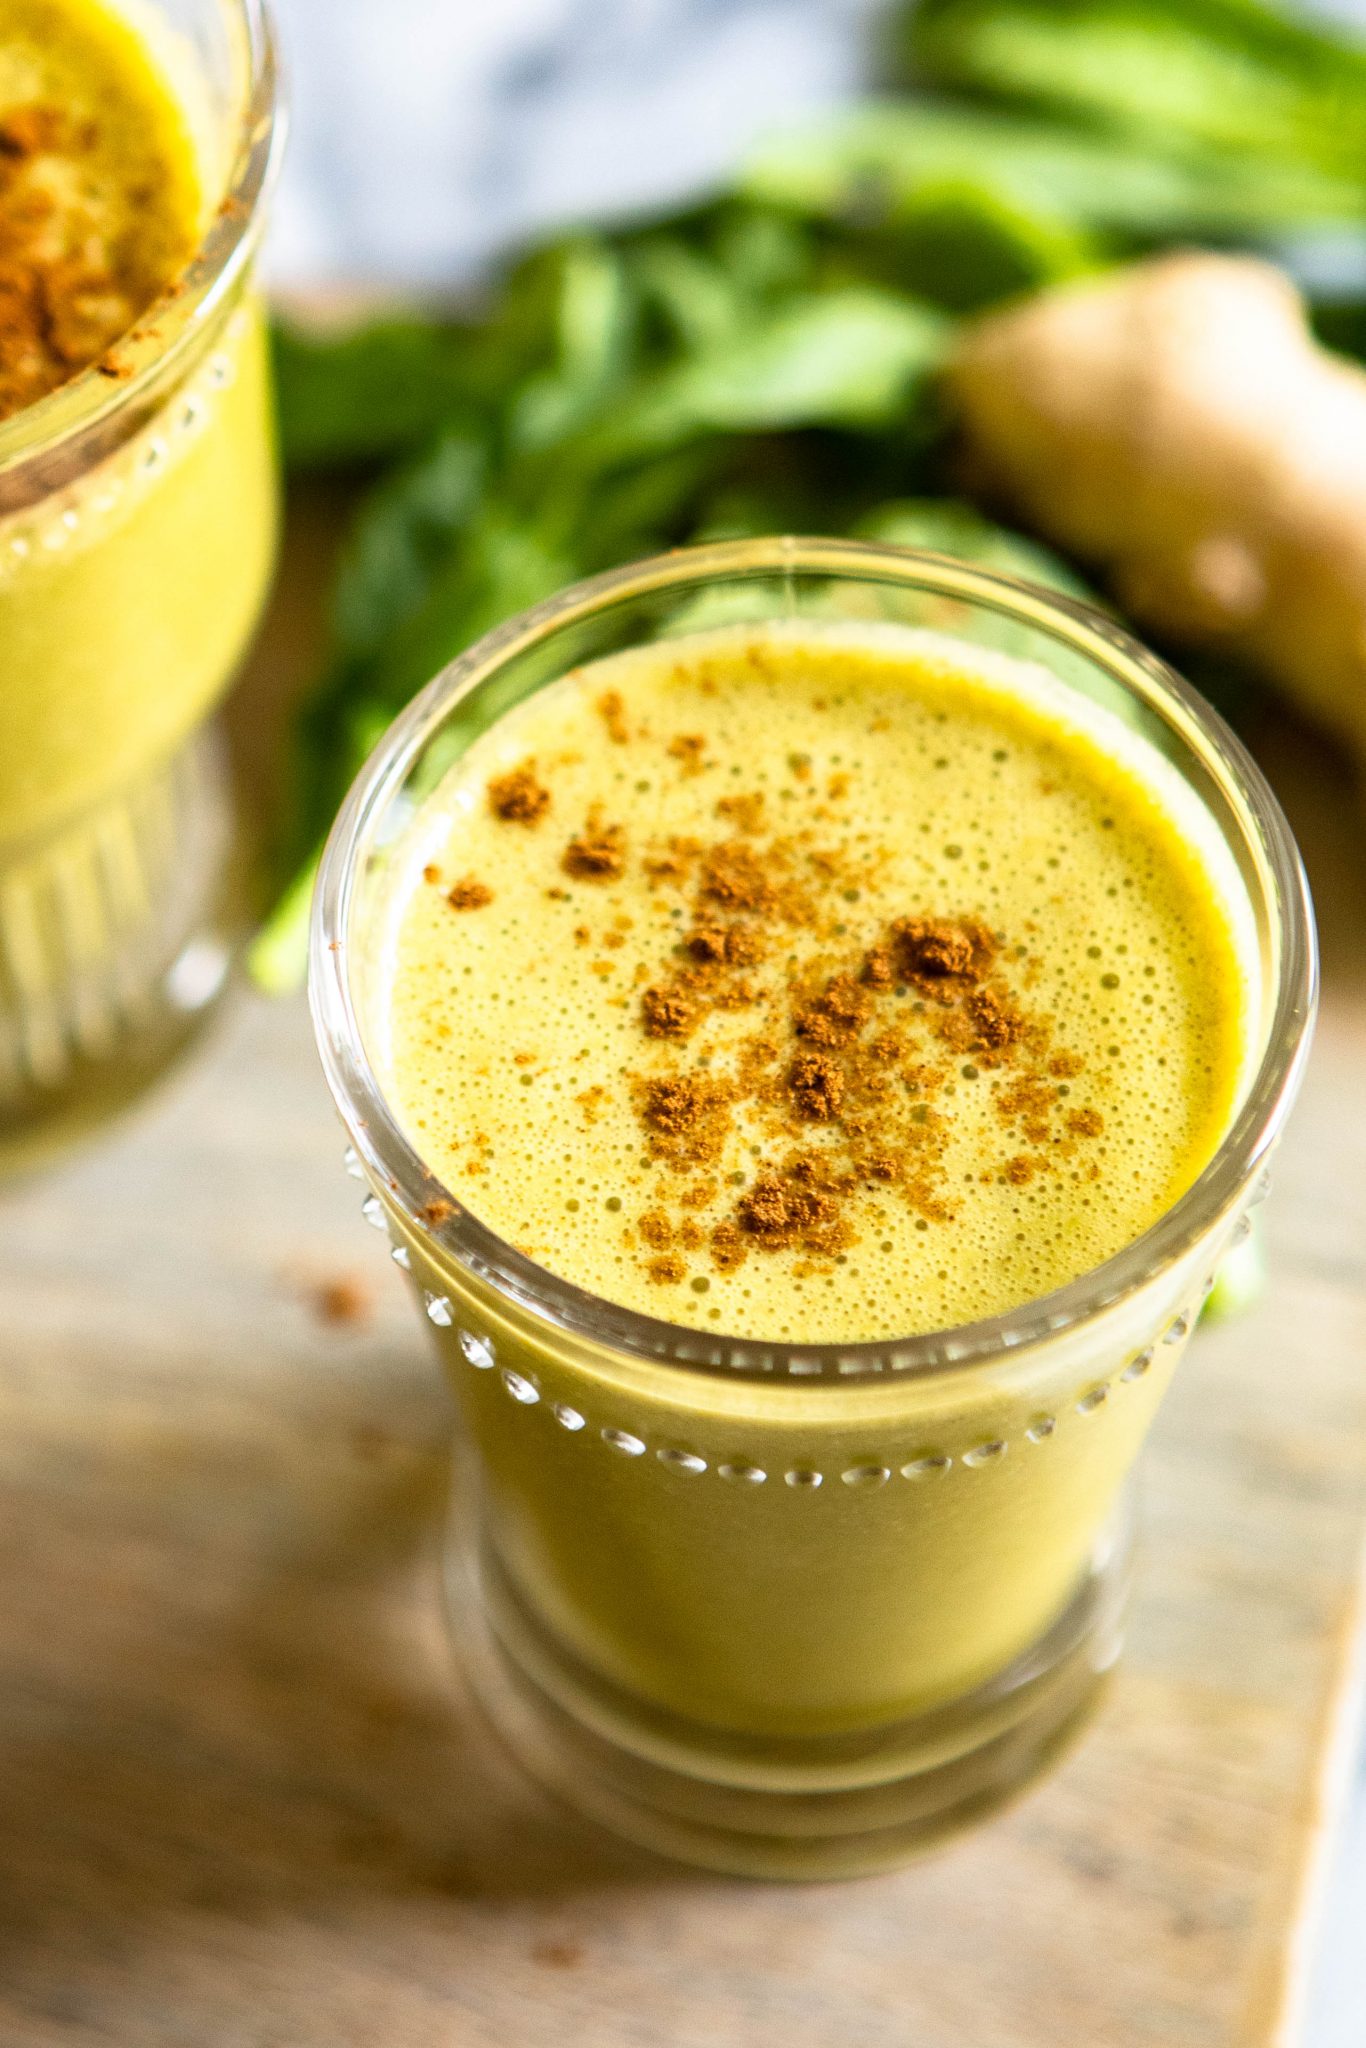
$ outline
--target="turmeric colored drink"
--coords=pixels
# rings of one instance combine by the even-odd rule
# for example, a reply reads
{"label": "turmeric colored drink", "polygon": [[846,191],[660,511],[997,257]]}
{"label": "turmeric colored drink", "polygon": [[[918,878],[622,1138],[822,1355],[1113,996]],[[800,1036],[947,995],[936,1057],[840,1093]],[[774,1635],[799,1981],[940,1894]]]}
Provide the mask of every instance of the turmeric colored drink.
{"label": "turmeric colored drink", "polygon": [[[881,551],[806,542],[836,569],[810,578],[809,615],[761,608],[733,623],[593,646],[574,617],[563,634],[578,659],[557,678],[538,643],[534,689],[473,738],[459,697],[399,825],[390,817],[340,947],[386,1126],[351,1118],[362,1157],[451,1367],[481,1468],[478,1592],[460,1606],[478,1682],[525,1755],[620,1826],[702,1859],[771,1872],[868,1867],[1016,1782],[1076,1714],[1114,1646],[1122,1487],[1247,1191],[1247,1165],[1174,1250],[1160,1243],[1209,1185],[1263,1073],[1271,1024],[1264,910],[1232,821],[1117,693],[1078,687],[1074,631],[1099,669],[1105,644],[1063,617],[1052,661],[1048,604],[971,572]],[[942,577],[958,593],[953,633],[917,594]],[[1005,653],[989,605],[1025,614]]]}
{"label": "turmeric colored drink", "polygon": [[390,993],[387,1088],[412,1141],[447,1188],[518,1249],[581,1287],[649,1314],[758,1339],[841,1342],[902,1336],[980,1320],[1065,1284],[1138,1237],[1193,1181],[1226,1131],[1251,1053],[1253,943],[1217,842],[1176,778],[1138,754],[1124,728],[1078,717],[1045,673],[978,656],[949,641],[774,628],[700,636],[620,654],[540,692],[470,748],[415,829]]}
{"label": "turmeric colored drink", "polygon": [[199,730],[228,681],[264,597],[275,537],[275,490],[261,317],[244,291],[269,153],[269,49],[256,9],[210,0],[168,22],[154,6],[118,10],[100,0],[0,0],[0,668],[0,1158],[29,1158],[61,1131],[96,1117],[155,1071],[221,983],[226,965],[229,812],[213,745]]}

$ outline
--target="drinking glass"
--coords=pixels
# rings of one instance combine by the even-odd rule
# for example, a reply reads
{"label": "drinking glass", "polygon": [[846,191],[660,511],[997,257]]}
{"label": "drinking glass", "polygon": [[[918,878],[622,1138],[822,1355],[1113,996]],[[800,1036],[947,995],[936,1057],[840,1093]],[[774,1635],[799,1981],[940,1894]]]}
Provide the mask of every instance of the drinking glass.
{"label": "drinking glass", "polygon": [[[463,1425],[446,1566],[456,1644],[470,1682],[492,1721],[536,1776],[619,1831],[680,1858],[760,1876],[833,1876],[889,1865],[1018,1789],[1082,1722],[1121,1641],[1133,1464],[1225,1252],[1245,1232],[1303,1068],[1315,1001],[1315,936],[1302,866],[1276,799],[1236,738],[1191,688],[1096,610],[941,556],[832,540],[764,539],[684,550],[582,583],[502,626],[449,665],[390,728],[353,788],[330,836],[315,901],[310,985],[318,1040],[370,1222],[390,1235],[455,1389]],[[395,1116],[383,1078],[386,974],[406,832],[449,765],[500,712],[586,660],[705,626],[798,619],[901,622],[1033,660],[1137,729],[1179,772],[1219,833],[1257,933],[1253,1073],[1219,1150],[1189,1190],[1136,1241],[1063,1288],[962,1328],[848,1344],[771,1342],[683,1328],[585,1293],[515,1250],[434,1179]]]}
{"label": "drinking glass", "polygon": [[263,0],[148,0],[138,18],[180,98],[208,175],[207,228],[184,276],[108,354],[117,374],[95,365],[0,426],[0,1169],[30,1162],[125,1101],[163,1067],[214,1002],[226,979],[238,919],[232,802],[211,718],[261,610],[276,547],[277,486],[264,324],[252,272],[281,142],[273,35]]}

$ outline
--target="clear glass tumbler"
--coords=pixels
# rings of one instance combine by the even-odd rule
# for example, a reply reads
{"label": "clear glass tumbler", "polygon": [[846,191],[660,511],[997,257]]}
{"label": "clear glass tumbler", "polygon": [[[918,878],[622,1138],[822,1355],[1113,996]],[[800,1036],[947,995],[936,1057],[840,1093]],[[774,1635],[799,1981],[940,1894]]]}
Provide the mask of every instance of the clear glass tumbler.
{"label": "clear glass tumbler", "polygon": [[264,323],[251,278],[280,141],[273,34],[262,0],[146,0],[142,16],[199,142],[209,190],[207,231],[184,276],[115,348],[116,377],[95,366],[0,426],[0,1169],[29,1162],[136,1093],[172,1056],[224,986],[238,919],[230,788],[209,721],[259,615],[275,554],[278,495]]}
{"label": "clear glass tumbler", "polygon": [[[1272,793],[1241,745],[1194,691],[1095,610],[946,558],[838,541],[773,539],[685,550],[581,584],[503,626],[449,666],[392,726],[353,789],[331,835],[315,902],[311,986],[318,1040],[372,1223],[390,1233],[454,1384],[464,1424],[447,1566],[457,1649],[492,1722],[539,1777],[621,1832],[686,1859],[759,1876],[831,1876],[886,1866],[1015,1791],[1081,1721],[1119,1646],[1128,1537],[1127,1486],[1136,1456],[1224,1253],[1247,1227],[1307,1052],[1315,998],[1313,919],[1297,851]],[[432,1180],[387,1103],[380,1050],[391,883],[406,828],[453,758],[500,712],[569,668],[624,647],[725,620],[793,618],[901,620],[1032,658],[1133,724],[1174,764],[1213,819],[1248,899],[1260,946],[1259,1057],[1231,1130],[1199,1180],[1148,1232],[1093,1272],[1008,1314],[927,1336],[845,1345],[763,1343],[681,1328],[592,1297],[521,1256]]]}

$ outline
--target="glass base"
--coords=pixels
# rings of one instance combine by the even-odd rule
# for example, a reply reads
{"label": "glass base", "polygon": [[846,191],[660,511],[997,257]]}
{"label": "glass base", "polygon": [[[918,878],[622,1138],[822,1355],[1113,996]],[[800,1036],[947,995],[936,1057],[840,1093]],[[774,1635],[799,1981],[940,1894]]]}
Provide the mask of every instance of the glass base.
{"label": "glass base", "polygon": [[472,1694],[497,1735],[536,1780],[587,1816],[656,1853],[708,1869],[765,1880],[822,1880],[871,1874],[897,1866],[988,1815],[1024,1789],[1082,1730],[1121,1648],[1132,1545],[1132,1513],[1127,1499],[1095,1548],[1084,1580],[1063,1614],[1035,1644],[992,1681],[944,1707],[852,1736],[774,1740],[736,1735],[677,1717],[612,1685],[578,1661],[534,1616],[475,1530],[469,1510],[454,1512],[447,1554],[447,1600],[457,1652]]}
{"label": "glass base", "polygon": [[32,1168],[123,1108],[159,1076],[203,1023],[226,986],[241,927],[241,890],[230,779],[216,732],[199,730],[174,757],[111,800],[35,844],[0,851],[0,1175]]}

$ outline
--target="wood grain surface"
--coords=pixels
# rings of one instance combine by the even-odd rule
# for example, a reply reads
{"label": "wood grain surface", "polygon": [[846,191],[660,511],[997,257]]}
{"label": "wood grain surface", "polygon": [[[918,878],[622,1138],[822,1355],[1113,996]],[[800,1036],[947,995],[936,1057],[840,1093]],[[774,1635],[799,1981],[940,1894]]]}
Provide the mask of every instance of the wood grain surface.
{"label": "wood grain surface", "polygon": [[448,1403],[384,1241],[361,1223],[300,1003],[240,999],[209,1045],[130,1123],[85,1156],[0,1201],[0,2045],[15,2048],[759,2048],[1264,2048],[1293,2039],[1298,1960],[1324,1827],[1323,1802],[1357,1640],[1366,1465],[1366,936],[1359,823],[1334,762],[1291,732],[1267,747],[1306,843],[1323,906],[1328,974],[1323,1029],[1268,1213],[1274,1284],[1251,1317],[1196,1338],[1145,1463],[1143,1545],[1129,1656],[1090,1735],[1053,1778],[985,1830],[890,1878],[785,1891],[677,1872],[611,1843],[528,1790],[463,1705],[439,1613],[434,1565],[443,1505]]}

